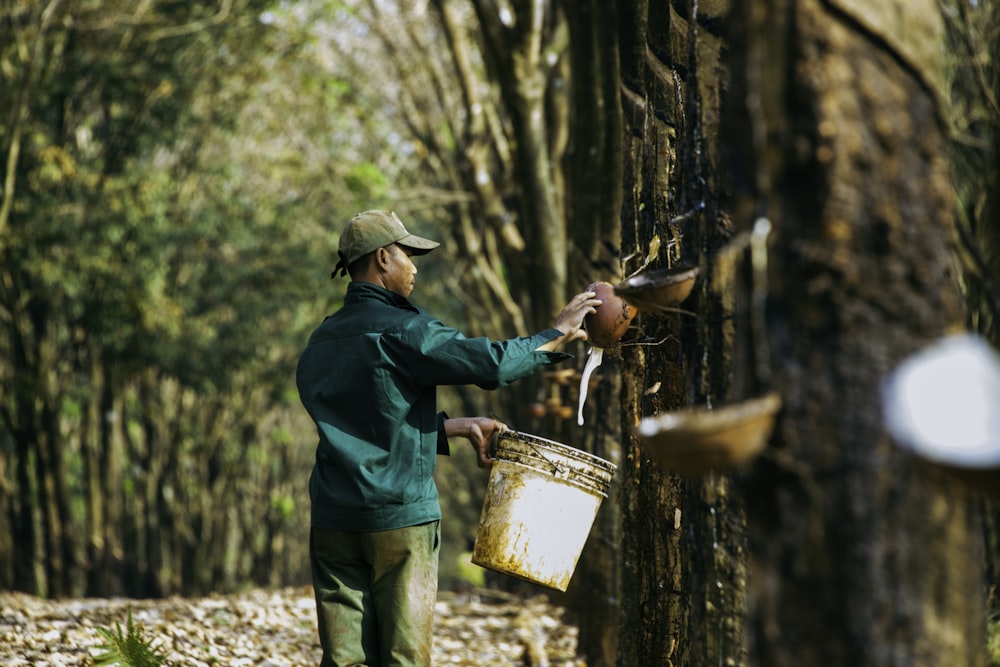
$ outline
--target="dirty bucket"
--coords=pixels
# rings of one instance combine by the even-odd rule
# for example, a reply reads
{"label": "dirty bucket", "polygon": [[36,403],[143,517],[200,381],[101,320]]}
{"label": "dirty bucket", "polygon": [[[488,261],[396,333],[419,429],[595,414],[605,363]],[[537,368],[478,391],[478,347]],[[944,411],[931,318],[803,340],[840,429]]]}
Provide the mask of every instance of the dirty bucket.
{"label": "dirty bucket", "polygon": [[514,431],[507,431],[499,435],[471,561],[483,567],[560,590],[565,591],[616,469],[614,464],[582,451],[550,440]]}

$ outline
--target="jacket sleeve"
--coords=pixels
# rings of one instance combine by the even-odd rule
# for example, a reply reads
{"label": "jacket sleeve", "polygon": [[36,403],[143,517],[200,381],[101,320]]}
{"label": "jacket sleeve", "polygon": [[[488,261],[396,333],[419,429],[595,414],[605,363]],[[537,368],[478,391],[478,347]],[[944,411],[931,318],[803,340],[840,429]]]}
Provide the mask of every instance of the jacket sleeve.
{"label": "jacket sleeve", "polygon": [[437,426],[438,430],[437,443],[437,454],[439,455],[450,456],[450,445],[446,434],[444,421],[448,419],[448,415],[443,411],[438,413]]}
{"label": "jacket sleeve", "polygon": [[551,328],[530,336],[495,341],[486,337],[468,338],[459,331],[425,315],[413,317],[398,337],[391,337],[383,343],[396,364],[400,365],[417,384],[429,386],[473,384],[485,389],[496,389],[564,360],[573,356],[559,352],[537,351],[538,347],[562,335],[558,329]]}

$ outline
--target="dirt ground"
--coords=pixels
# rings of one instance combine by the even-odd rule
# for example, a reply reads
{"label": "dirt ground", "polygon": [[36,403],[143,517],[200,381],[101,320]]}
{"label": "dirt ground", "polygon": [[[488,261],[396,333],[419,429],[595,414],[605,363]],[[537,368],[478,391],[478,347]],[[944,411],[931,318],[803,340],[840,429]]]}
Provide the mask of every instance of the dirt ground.
{"label": "dirt ground", "polygon": [[[320,654],[315,628],[315,605],[310,588],[289,588],[272,591],[254,591],[244,594],[193,599],[173,598],[161,600],[99,599],[46,600],[21,594],[0,592],[0,664],[9,667],[91,666],[104,641],[97,628],[127,627],[128,610],[147,638],[156,640],[167,655],[167,665],[201,667],[229,666],[278,667],[317,666]],[[535,667],[586,667],[584,662],[576,658],[577,629],[564,623],[562,611],[542,597],[520,601],[486,591],[475,594],[461,595],[443,593],[439,595],[432,664],[477,667],[524,665]]]}

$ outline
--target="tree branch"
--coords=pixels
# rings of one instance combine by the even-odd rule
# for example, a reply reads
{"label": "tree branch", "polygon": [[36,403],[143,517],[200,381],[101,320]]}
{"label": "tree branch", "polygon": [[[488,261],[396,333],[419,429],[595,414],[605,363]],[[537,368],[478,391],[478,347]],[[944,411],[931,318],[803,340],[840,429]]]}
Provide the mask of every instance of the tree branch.
{"label": "tree branch", "polygon": [[[54,16],[60,7],[62,0],[52,0],[40,13],[39,25],[31,56],[25,64],[22,85],[17,93],[17,98],[11,110],[10,139],[7,154],[7,160],[3,191],[3,200],[0,204],[0,249],[2,249],[15,195],[17,166],[20,156],[21,140],[25,124],[29,116],[28,106],[38,64],[44,57],[45,38]],[[20,50],[26,50],[26,45],[20,44]]]}

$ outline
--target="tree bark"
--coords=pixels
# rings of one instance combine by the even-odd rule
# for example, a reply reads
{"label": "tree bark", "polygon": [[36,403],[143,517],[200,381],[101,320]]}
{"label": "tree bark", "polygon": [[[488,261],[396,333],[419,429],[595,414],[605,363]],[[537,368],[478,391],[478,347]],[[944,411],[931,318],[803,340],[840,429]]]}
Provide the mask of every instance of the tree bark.
{"label": "tree bark", "polygon": [[760,216],[774,225],[767,265],[766,346],[743,340],[746,350],[765,349],[767,360],[741,354],[748,388],[777,388],[785,403],[770,450],[760,459],[748,486],[752,540],[751,664],[782,666],[810,664],[899,665],[983,664],[983,552],[977,511],[967,496],[939,483],[894,447],[881,422],[879,383],[906,356],[962,324],[961,301],[951,266],[952,208],[940,101],[924,60],[940,46],[932,40],[938,15],[925,2],[889,2],[891,23],[874,11],[859,15],[851,2],[805,0],[741,3],[733,18],[733,134],[737,224],[747,228]]}
{"label": "tree bark", "polygon": [[633,336],[624,343],[622,422],[626,425],[623,446],[623,606],[619,665],[740,665],[746,662],[742,625],[747,578],[743,500],[727,470],[700,477],[680,477],[650,460],[632,428],[641,418],[694,405],[703,408],[721,405],[730,398],[731,304],[712,289],[712,257],[732,234],[724,207],[728,185],[719,166],[718,135],[724,83],[720,29],[727,11],[726,2],[637,2],[620,4],[621,91],[625,120],[625,201],[622,210],[622,245],[627,273],[685,265],[700,266],[701,274],[694,293],[683,305],[684,312],[640,313]]}

